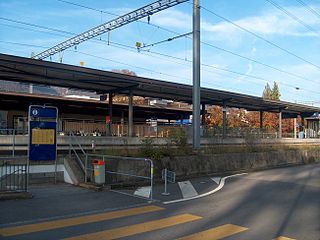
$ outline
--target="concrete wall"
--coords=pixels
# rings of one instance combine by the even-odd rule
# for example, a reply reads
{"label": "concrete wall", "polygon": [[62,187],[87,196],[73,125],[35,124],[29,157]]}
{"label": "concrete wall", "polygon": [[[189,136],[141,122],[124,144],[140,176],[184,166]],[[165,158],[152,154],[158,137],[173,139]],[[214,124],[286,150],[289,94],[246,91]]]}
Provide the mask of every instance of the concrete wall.
{"label": "concrete wall", "polygon": [[[76,137],[75,139],[67,136],[57,136],[58,148],[65,149],[68,145],[71,140],[76,148],[77,142],[83,146],[91,146],[93,140],[98,148],[110,146],[138,146],[142,144],[143,137],[105,137],[83,136]],[[265,145],[271,144],[306,145],[320,145],[320,139],[297,139],[284,138],[280,139],[255,139],[248,144],[260,144]],[[201,146],[212,145],[245,145],[249,143],[247,139],[242,138],[228,138],[224,139],[220,138],[201,138]],[[13,136],[9,135],[0,135],[0,148],[6,146],[11,147],[14,141],[19,149],[27,149],[28,141],[28,135],[17,135],[13,140]],[[154,142],[153,145],[164,145],[168,143],[167,138],[153,138]],[[191,140],[189,140],[189,144],[191,144]]]}
{"label": "concrete wall", "polygon": [[167,157],[155,162],[157,177],[160,178],[159,174],[164,167],[176,172],[178,180],[180,178],[181,179],[194,176],[200,176],[212,174],[220,175],[237,172],[245,172],[278,167],[312,163],[320,163],[320,147],[312,149],[304,150],[295,149],[297,150],[285,150],[262,152],[236,153],[211,154],[203,155],[193,155],[173,157],[171,158]]}

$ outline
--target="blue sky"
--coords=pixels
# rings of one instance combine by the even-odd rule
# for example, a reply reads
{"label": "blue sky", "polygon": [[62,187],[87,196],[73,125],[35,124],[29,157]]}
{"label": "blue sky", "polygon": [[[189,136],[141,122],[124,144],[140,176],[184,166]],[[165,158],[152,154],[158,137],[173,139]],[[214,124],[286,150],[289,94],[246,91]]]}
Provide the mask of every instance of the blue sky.
{"label": "blue sky", "polygon": [[[282,100],[320,106],[320,0],[271,0],[288,12],[285,14],[267,0],[250,1],[246,0],[201,0],[201,57],[202,63],[201,86],[260,96],[267,82],[272,85],[275,80],[279,85]],[[136,42],[150,44],[192,31],[192,5],[190,1],[150,16],[152,25],[146,24],[146,18],[110,32],[111,45],[106,45],[107,34],[102,35],[97,41],[87,41],[74,48],[55,55],[49,60],[59,62],[61,57],[63,63],[78,65],[82,60],[86,67],[108,70],[117,69],[129,69],[141,76],[188,84],[192,83],[191,61],[192,57],[192,42],[190,38],[184,37],[148,48],[139,52],[134,49]],[[129,1],[122,0],[96,1],[74,0],[66,1],[96,9],[97,11],[57,0],[0,0],[0,53],[30,57],[32,52],[38,53],[72,36],[68,34],[14,22],[18,21],[74,33],[80,33],[114,18],[112,14],[121,15],[153,2],[144,0]],[[263,38],[259,38],[231,24],[227,19]]]}

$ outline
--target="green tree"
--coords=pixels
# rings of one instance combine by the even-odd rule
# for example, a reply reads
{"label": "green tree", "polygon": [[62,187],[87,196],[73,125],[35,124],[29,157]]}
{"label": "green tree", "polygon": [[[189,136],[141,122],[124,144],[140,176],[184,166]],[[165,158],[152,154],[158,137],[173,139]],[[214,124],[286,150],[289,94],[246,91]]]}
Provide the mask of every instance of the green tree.
{"label": "green tree", "polygon": [[275,100],[280,100],[280,96],[281,96],[278,84],[275,82],[274,82],[272,90],[270,87],[269,83],[267,83],[263,92],[262,96],[264,99]]}
{"label": "green tree", "polygon": [[274,82],[272,90],[272,98],[270,99],[275,100],[280,100],[280,96],[281,96],[278,84],[275,82]]}
{"label": "green tree", "polygon": [[269,83],[267,83],[264,89],[262,96],[264,99],[270,99],[271,95],[272,95],[272,91],[270,87]]}

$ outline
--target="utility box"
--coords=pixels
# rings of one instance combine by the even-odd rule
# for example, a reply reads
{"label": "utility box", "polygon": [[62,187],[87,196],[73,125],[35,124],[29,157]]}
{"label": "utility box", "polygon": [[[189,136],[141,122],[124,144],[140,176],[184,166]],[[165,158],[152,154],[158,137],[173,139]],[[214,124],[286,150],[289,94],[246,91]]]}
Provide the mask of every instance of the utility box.
{"label": "utility box", "polygon": [[92,162],[94,170],[94,179],[95,183],[101,185],[105,183],[105,164],[103,160],[93,160]]}

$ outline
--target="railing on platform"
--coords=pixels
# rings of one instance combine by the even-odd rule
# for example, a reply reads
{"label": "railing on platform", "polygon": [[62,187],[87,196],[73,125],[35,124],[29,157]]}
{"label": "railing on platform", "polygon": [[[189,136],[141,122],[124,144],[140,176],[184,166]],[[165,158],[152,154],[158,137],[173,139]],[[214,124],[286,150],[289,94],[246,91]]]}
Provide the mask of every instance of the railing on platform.
{"label": "railing on platform", "polygon": [[[85,167],[85,163],[86,153],[82,146],[78,141],[76,137],[75,137],[73,133],[70,133],[69,138],[69,157],[71,157],[71,153],[74,153],[77,162],[79,166],[83,172],[84,174],[86,170]],[[79,154],[74,146],[74,144],[77,145],[78,151],[79,149],[81,153]],[[83,158],[79,155],[82,153]]]}
{"label": "railing on platform", "polygon": [[94,182],[94,170],[92,162],[95,160],[101,160],[105,163],[106,184],[116,186],[114,185],[120,186],[124,189],[129,186],[144,186],[149,185],[148,191],[150,191],[146,198],[153,199],[153,174],[154,170],[153,161],[147,158],[140,158],[128,157],[114,156],[94,154],[86,154],[86,158],[85,165],[86,171],[85,180],[88,181]]}
{"label": "railing on platform", "polygon": [[12,152],[9,154],[13,157],[15,157],[16,151],[16,140],[17,132],[20,130],[14,129],[0,129],[0,135],[3,135],[7,137],[7,139],[6,146],[10,147],[7,149],[12,149],[8,151]]}
{"label": "railing on platform", "polygon": [[28,174],[27,167],[27,163],[23,164],[19,164],[12,161],[5,160],[1,160],[0,165],[0,192],[6,192],[11,191],[24,192],[28,190],[27,185],[28,187],[28,183],[27,174]]}

